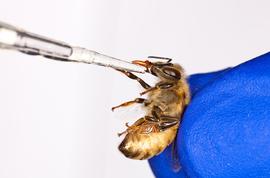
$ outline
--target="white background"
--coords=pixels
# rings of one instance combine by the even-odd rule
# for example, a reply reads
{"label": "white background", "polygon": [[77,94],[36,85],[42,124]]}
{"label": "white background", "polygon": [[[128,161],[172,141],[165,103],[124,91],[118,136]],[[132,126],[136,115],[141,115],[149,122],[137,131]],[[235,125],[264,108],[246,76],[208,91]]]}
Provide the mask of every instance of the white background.
{"label": "white background", "polygon": [[[137,83],[112,70],[89,65],[59,62],[38,57],[33,57],[10,51],[0,50],[0,178],[7,178],[62,178],[126,177],[133,178],[153,176],[146,161],[137,161],[126,159],[118,152],[117,147],[120,141],[116,134],[124,129],[125,118],[121,118],[111,112],[110,108],[115,105],[138,96],[140,89]],[[33,32],[81,46],[123,59],[133,59],[144,58],[149,55],[165,56],[173,58],[184,66],[188,74],[211,71],[233,66],[269,51],[270,43],[270,0],[218,0],[193,1],[169,0],[165,1],[149,0],[138,0],[134,1],[120,0],[57,0],[38,1],[34,0],[1,0],[0,11],[0,20],[20,26]]]}

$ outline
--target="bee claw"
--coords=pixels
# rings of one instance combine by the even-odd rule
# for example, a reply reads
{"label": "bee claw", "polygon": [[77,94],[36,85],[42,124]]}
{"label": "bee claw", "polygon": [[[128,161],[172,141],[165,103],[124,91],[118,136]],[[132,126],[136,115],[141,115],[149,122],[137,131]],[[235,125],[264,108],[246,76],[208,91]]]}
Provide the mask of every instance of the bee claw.
{"label": "bee claw", "polygon": [[121,107],[121,105],[117,106],[111,108],[112,112],[114,112],[114,110]]}
{"label": "bee claw", "polygon": [[[118,134],[118,137],[122,136],[122,135],[127,133],[129,131],[127,130],[124,131],[120,133],[116,133]],[[128,125],[128,122],[127,123],[126,121],[125,126],[128,128],[132,127]]]}
{"label": "bee claw", "polygon": [[122,136],[123,134],[127,133],[127,131],[123,131],[125,132],[117,133],[118,137]]}
{"label": "bee claw", "polygon": [[130,126],[129,127],[128,123],[129,122],[125,123],[125,126],[129,128]]}

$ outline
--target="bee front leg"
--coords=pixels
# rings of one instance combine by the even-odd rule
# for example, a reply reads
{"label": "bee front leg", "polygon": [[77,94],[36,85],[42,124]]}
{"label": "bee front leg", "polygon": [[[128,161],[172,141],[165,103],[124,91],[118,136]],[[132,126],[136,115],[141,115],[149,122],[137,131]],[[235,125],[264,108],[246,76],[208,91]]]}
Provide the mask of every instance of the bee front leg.
{"label": "bee front leg", "polygon": [[134,99],[135,100],[125,102],[117,106],[113,107],[112,106],[112,111],[113,111],[117,108],[129,106],[133,104],[138,103],[145,104],[145,106],[149,104],[150,104],[149,100],[142,98],[138,98]]}
{"label": "bee front leg", "polygon": [[140,93],[140,95],[143,95],[150,92],[154,91],[158,89],[168,89],[174,86],[174,83],[166,82],[162,82],[160,83],[159,83],[154,87],[149,88],[146,90]]}
{"label": "bee front leg", "polygon": [[136,80],[139,82],[142,87],[146,89],[147,89],[152,87],[143,80],[134,74],[130,72],[121,70],[117,70],[121,72],[131,79]]}

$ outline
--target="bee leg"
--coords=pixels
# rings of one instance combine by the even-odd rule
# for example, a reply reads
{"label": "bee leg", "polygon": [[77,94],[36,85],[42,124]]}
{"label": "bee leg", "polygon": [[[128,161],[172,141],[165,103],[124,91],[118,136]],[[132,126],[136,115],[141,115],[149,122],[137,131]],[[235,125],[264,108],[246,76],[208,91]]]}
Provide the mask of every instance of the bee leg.
{"label": "bee leg", "polygon": [[112,106],[112,111],[113,111],[117,108],[129,106],[135,103],[145,103],[143,104],[147,105],[151,103],[146,99],[142,98],[138,98],[134,99],[135,100],[125,102],[117,106],[113,107]]}
{"label": "bee leg", "polygon": [[154,105],[153,108],[152,114],[154,111],[157,115],[161,115],[163,113],[162,109],[158,106]]}
{"label": "bee leg", "polygon": [[154,122],[158,122],[160,120],[154,116],[153,117],[151,116],[145,116],[145,120],[147,121]]}
{"label": "bee leg", "polygon": [[145,94],[158,89],[158,87],[154,86],[156,87],[152,87],[140,93],[141,96]]}
{"label": "bee leg", "polygon": [[146,89],[151,88],[151,86],[145,82],[145,81],[138,77],[134,74],[133,73],[121,70],[117,70],[121,72],[131,79],[136,80],[139,82],[142,87]]}
{"label": "bee leg", "polygon": [[143,117],[139,119],[136,121],[134,122],[136,123],[131,124],[133,125],[129,127],[138,126],[139,126],[145,122],[145,117],[148,117],[146,116],[144,117]]}
{"label": "bee leg", "polygon": [[159,122],[160,120],[160,116],[162,113],[163,111],[159,108],[161,107],[159,107],[155,105],[154,107],[153,105],[153,108],[151,112],[152,113],[152,117],[148,116],[145,117],[149,117],[151,118],[147,120],[151,120],[153,122]]}
{"label": "bee leg", "polygon": [[152,87],[140,93],[141,96],[149,92],[151,92],[158,89],[167,89],[172,87],[175,85],[173,83],[165,82],[161,82],[163,83],[159,83],[154,87]]}
{"label": "bee leg", "polygon": [[131,132],[134,128],[135,128],[141,125],[145,122],[146,119],[144,119],[148,116],[144,116],[146,117],[143,117],[139,119],[134,123],[130,126],[129,127],[128,123],[125,124],[127,128],[126,130],[120,133],[118,133],[119,138],[121,135]]}
{"label": "bee leg", "polygon": [[[131,129],[138,129],[139,131],[139,133],[146,134],[148,134],[152,132],[158,132],[160,131],[157,118],[156,118],[153,116],[146,116],[142,118],[135,122],[128,130]],[[143,125],[143,123],[146,123],[146,125]]]}
{"label": "bee leg", "polygon": [[122,136],[122,135],[127,133],[129,131],[126,130],[120,133],[117,133],[118,137]]}
{"label": "bee leg", "polygon": [[175,117],[167,116],[162,116],[160,117],[161,121],[159,124],[161,130],[165,130],[178,124],[179,122],[179,118]]}

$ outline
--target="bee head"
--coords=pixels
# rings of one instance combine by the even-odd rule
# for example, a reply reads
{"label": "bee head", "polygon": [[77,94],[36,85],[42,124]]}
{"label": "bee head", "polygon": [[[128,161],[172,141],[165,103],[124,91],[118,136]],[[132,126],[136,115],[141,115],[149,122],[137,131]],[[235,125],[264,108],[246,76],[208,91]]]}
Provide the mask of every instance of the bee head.
{"label": "bee head", "polygon": [[182,67],[178,64],[173,64],[169,65],[155,66],[152,69],[152,73],[159,77],[162,80],[168,80],[174,82],[179,80],[183,77],[184,73],[184,71]]}

